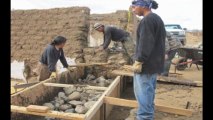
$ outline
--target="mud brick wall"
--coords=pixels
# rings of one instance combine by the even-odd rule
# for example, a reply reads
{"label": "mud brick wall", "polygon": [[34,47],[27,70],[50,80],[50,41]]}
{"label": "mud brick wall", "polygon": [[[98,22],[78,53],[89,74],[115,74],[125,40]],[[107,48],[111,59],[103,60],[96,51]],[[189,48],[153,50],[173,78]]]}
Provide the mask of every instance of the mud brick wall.
{"label": "mud brick wall", "polygon": [[39,60],[41,55],[47,44],[49,44],[57,35],[61,35],[67,38],[67,42],[64,49],[65,55],[69,57],[76,57],[80,53],[82,53],[82,49],[87,45],[87,38],[89,30],[89,21],[90,9],[85,7],[72,7],[68,8],[59,8],[40,10],[16,10],[11,12],[11,61],[16,60],[23,61],[24,58],[29,58],[34,62]]}
{"label": "mud brick wall", "polygon": [[104,14],[91,14],[90,19],[90,23],[92,28],[94,24],[94,23],[98,22],[103,24],[110,25],[115,25],[123,29],[126,29],[128,20],[128,11],[124,10],[119,10],[114,13]]}

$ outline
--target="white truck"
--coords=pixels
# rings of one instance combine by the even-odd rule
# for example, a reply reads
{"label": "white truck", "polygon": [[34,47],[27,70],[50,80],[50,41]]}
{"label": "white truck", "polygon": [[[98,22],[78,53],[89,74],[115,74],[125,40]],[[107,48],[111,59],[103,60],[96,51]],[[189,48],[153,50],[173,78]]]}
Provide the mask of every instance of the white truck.
{"label": "white truck", "polygon": [[186,37],[185,32],[186,28],[182,29],[182,27],[178,24],[165,24],[165,27],[166,31],[170,32],[170,34],[177,38],[179,41],[180,39],[180,42],[184,45],[186,45]]}

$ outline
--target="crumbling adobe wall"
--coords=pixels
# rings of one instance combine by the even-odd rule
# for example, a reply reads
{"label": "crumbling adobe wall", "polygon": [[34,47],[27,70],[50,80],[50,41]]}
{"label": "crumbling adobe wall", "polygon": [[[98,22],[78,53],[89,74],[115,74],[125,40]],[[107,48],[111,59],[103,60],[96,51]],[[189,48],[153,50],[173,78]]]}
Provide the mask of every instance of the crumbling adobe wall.
{"label": "crumbling adobe wall", "polygon": [[30,58],[31,61],[38,62],[42,53],[48,43],[49,44],[53,39],[53,38],[59,35],[63,36],[67,38],[67,42],[64,49],[65,55],[69,57],[76,57],[80,53],[82,53],[82,49],[87,45],[87,39],[89,28],[89,21],[90,9],[86,7],[72,7],[68,8],[59,8],[40,10],[19,10],[11,11],[11,60],[16,60],[23,61],[24,58]]}
{"label": "crumbling adobe wall", "polygon": [[[30,58],[32,64],[37,63],[41,55],[47,44],[49,44],[57,35],[61,35],[67,38],[67,42],[64,49],[65,56],[75,58],[73,57],[81,56],[78,60],[76,61],[89,63],[94,62],[108,62],[113,64],[111,68],[117,68],[114,66],[120,66],[124,64],[128,64],[128,58],[122,53],[116,53],[112,54],[107,51],[99,52],[94,55],[94,48],[89,48],[88,42],[91,34],[96,40],[99,39],[101,44],[103,39],[103,34],[97,32],[92,30],[92,27],[96,21],[97,22],[102,23],[106,25],[113,25],[125,30],[127,29],[128,23],[128,11],[124,10],[120,10],[110,14],[94,14],[90,15],[90,11],[89,8],[83,7],[71,7],[69,8],[59,8],[40,10],[16,10],[11,12],[11,60],[17,60],[22,61],[26,58]],[[101,73],[100,68],[94,69],[100,72],[97,73]],[[103,70],[108,70],[107,68]],[[95,46],[99,46],[99,44]],[[83,54],[84,56],[80,55]]]}

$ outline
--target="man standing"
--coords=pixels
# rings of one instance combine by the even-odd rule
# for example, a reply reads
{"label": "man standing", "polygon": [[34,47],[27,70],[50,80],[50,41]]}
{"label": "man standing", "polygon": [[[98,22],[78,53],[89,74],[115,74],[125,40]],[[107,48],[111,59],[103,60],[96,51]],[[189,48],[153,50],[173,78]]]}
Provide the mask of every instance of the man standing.
{"label": "man standing", "polygon": [[135,96],[138,102],[139,108],[138,106],[137,117],[136,115],[137,120],[153,120],[154,118],[154,103],[155,93],[157,74],[159,74],[163,72],[164,65],[165,47],[165,43],[166,33],[162,19],[156,14],[151,11],[151,8],[156,9],[158,8],[158,3],[157,5],[156,1],[150,0],[134,0],[132,3],[132,10],[136,15],[140,16],[144,16],[144,17],[140,22],[137,31],[136,45],[135,52],[135,61],[133,65],[134,77],[134,90]]}
{"label": "man standing", "polygon": [[134,48],[134,44],[132,40],[131,41],[129,33],[121,29],[119,29],[115,27],[111,26],[107,26],[99,23],[95,23],[97,24],[94,24],[94,29],[98,31],[98,32],[102,32],[104,36],[104,41],[102,45],[97,49],[97,51],[101,51],[108,48],[109,44],[110,44],[111,40],[117,42],[121,42],[122,44],[123,49],[124,49],[126,54],[130,57],[133,53],[134,49],[132,48]]}
{"label": "man standing", "polygon": [[172,61],[172,60],[175,56],[176,52],[177,54],[178,48],[182,47],[182,43],[176,38],[171,34],[168,32],[166,32],[165,48],[165,57],[164,72],[160,75],[165,76],[169,76],[169,72]]}

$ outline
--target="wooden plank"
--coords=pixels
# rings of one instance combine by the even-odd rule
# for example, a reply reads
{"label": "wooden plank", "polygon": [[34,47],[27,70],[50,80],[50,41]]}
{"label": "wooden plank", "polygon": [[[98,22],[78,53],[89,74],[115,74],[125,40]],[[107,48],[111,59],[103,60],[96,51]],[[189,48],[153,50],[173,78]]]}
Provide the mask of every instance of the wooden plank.
{"label": "wooden plank", "polygon": [[[202,85],[202,81],[197,81],[185,79],[179,79],[175,77],[168,77],[162,76],[158,76],[157,79],[157,81],[164,82],[172,83],[176,84],[180,84],[185,85],[194,86],[201,87]],[[133,77],[134,75],[134,73],[130,71],[118,70],[114,70],[110,73],[113,74],[118,75],[129,76]]]}
{"label": "wooden plank", "polygon": [[180,79],[173,77],[158,76],[157,79],[158,81],[162,82],[166,82],[170,83],[179,84],[193,86],[201,87],[202,85],[202,81],[197,81],[185,79]]}
{"label": "wooden plank", "polygon": [[88,112],[84,115],[86,116],[85,119],[86,120],[91,120],[91,119],[99,109],[103,103],[103,99],[105,95],[103,94],[94,105],[93,105],[91,109],[88,110],[90,111],[86,111]]}
{"label": "wooden plank", "polygon": [[75,65],[69,65],[69,67],[82,67],[87,66],[100,65],[104,65],[102,66],[107,65],[109,64],[107,63],[79,63]]}
{"label": "wooden plank", "polygon": [[11,97],[16,96],[20,94],[25,92],[26,91],[32,90],[35,86],[38,86],[44,83],[52,80],[56,78],[49,78],[46,80],[42,81],[39,83],[31,86],[23,90],[12,95],[11,96]]}
{"label": "wooden plank", "polygon": [[[192,116],[193,111],[186,109],[179,108],[167,106],[158,104],[155,104],[155,109],[162,112],[170,113],[180,115],[188,116]],[[138,102],[134,100],[129,100],[116,98],[110,97],[104,97],[104,103],[114,105],[129,107],[138,107]]]}
{"label": "wooden plank", "polygon": [[155,109],[162,112],[170,113],[180,115],[188,116],[188,117],[192,116],[193,112],[192,110],[180,108],[173,107],[157,104],[155,106],[156,108]]}
{"label": "wooden plank", "polygon": [[[118,85],[115,85],[115,86],[109,94],[107,94],[107,96],[114,97],[121,97],[119,96],[120,92],[119,86],[120,86],[121,79],[120,82],[116,83]],[[109,104],[105,104],[105,118],[106,120],[109,116],[114,106]]]}
{"label": "wooden plank", "polygon": [[108,88],[102,95],[98,100],[92,107],[88,112],[87,110],[87,114],[86,112],[85,117],[86,115],[85,120],[91,120],[91,119],[94,115],[99,109],[103,103],[104,99],[105,96],[109,94],[112,90],[110,89],[114,89],[117,84],[118,86],[118,84],[120,80],[120,76],[117,76],[113,82],[112,82]]}
{"label": "wooden plank", "polygon": [[27,106],[26,110],[32,112],[46,113],[47,112],[50,110],[49,107],[45,106],[32,105],[28,105],[30,106]]}
{"label": "wooden plank", "polygon": [[129,76],[133,77],[134,75],[135,74],[131,71],[119,70],[114,70],[110,73],[116,75]]}
{"label": "wooden plank", "polygon": [[11,112],[19,113],[28,114],[40,116],[44,116],[56,118],[68,119],[73,120],[84,120],[85,116],[81,114],[71,113],[67,113],[55,111],[50,111],[46,113],[42,113],[36,112],[27,111],[27,108],[26,107],[11,105]]}
{"label": "wooden plank", "polygon": [[[57,87],[66,87],[79,86],[77,85],[67,84],[51,83],[44,83],[42,84],[46,86]],[[85,87],[85,89],[89,89],[100,90],[105,90],[108,88],[106,87],[101,87],[95,86],[83,85],[78,85],[80,86]]]}
{"label": "wooden plank", "polygon": [[113,82],[112,82],[108,88],[108,89],[105,94],[106,94],[106,96],[110,95],[110,94],[120,82],[120,76],[117,76]]}
{"label": "wooden plank", "polygon": [[128,107],[138,107],[138,105],[137,101],[133,100],[120,99],[120,98],[109,97],[105,96],[104,99],[104,103],[114,105]]}

